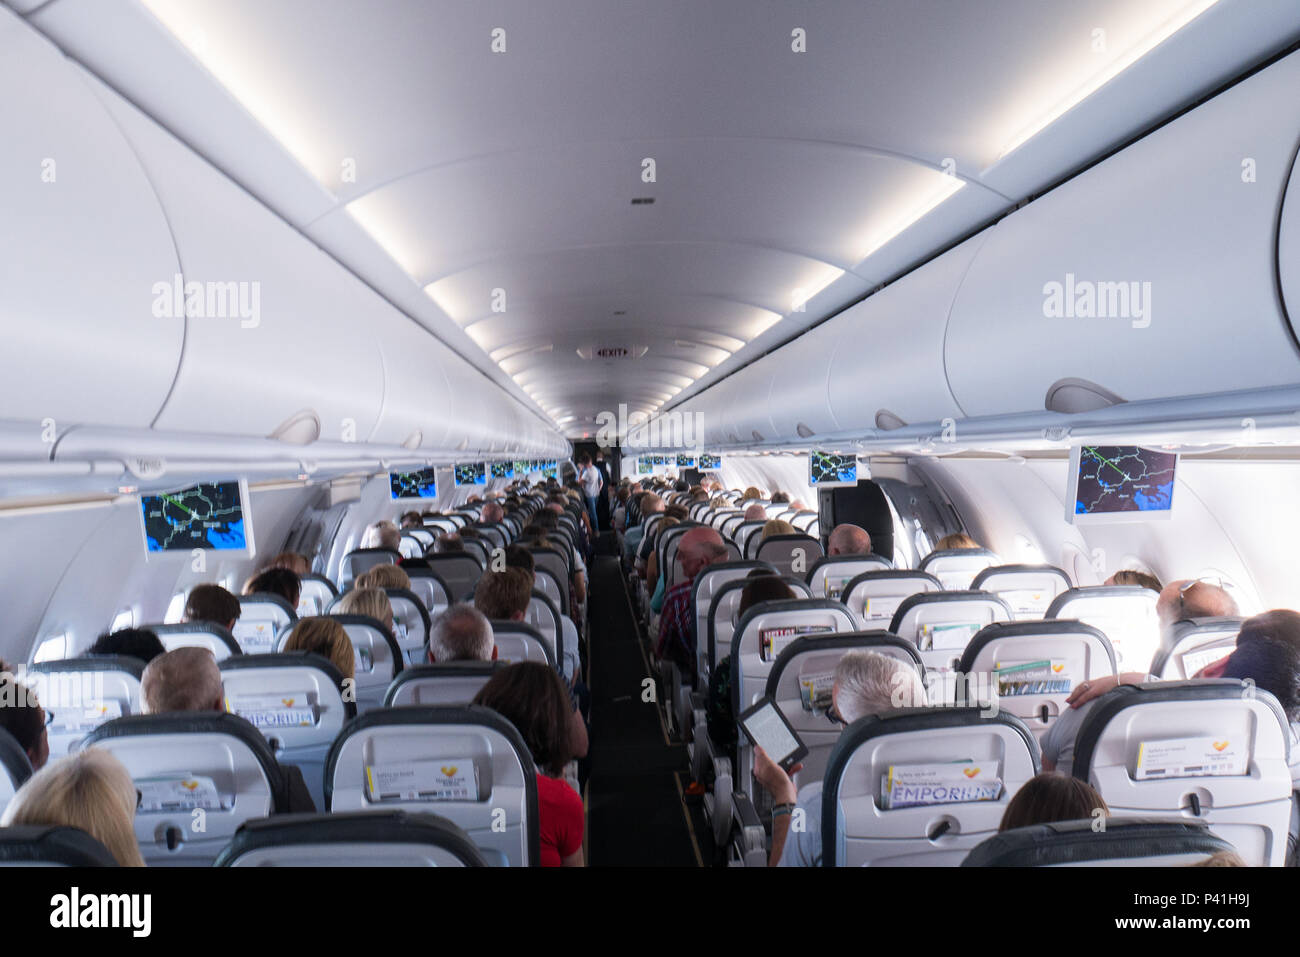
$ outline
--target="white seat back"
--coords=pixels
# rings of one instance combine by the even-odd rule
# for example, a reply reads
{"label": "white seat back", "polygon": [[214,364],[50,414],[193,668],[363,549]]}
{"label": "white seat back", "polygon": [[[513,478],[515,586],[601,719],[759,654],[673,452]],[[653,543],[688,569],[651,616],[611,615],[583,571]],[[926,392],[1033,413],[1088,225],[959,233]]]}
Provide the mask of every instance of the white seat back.
{"label": "white seat back", "polygon": [[364,548],[354,550],[344,555],[341,561],[337,584],[340,591],[347,590],[356,578],[370,569],[381,564],[397,564],[404,555],[399,551],[385,548]]}
{"label": "white seat back", "polygon": [[315,574],[310,574],[301,578],[301,589],[299,603],[295,611],[297,617],[307,617],[322,614],[337,595],[338,591],[332,582],[323,576]]}
{"label": "white seat back", "polygon": [[435,616],[454,601],[448,587],[435,572],[428,569],[416,567],[407,569],[411,584],[410,590],[419,600],[431,617]]}
{"label": "white seat back", "polygon": [[970,590],[976,575],[985,568],[1001,563],[998,556],[987,548],[965,549],[941,550],[932,552],[920,562],[920,570],[930,573],[940,580],[945,590]]}
{"label": "white seat back", "polygon": [[[1138,686],[1124,685],[1098,700],[1083,721],[1076,740],[1073,767],[1075,777],[1087,780],[1098,790],[1116,816],[1167,816],[1174,819],[1190,817],[1205,821],[1216,835],[1230,842],[1249,866],[1282,866],[1285,861],[1292,806],[1292,782],[1289,766],[1291,728],[1274,696],[1240,680],[1202,680],[1190,682],[1164,682]],[[1203,755],[1239,755],[1245,773],[1231,774],[1144,777],[1165,767],[1203,762]],[[1166,750],[1176,747],[1172,742],[1185,742],[1186,758],[1157,758],[1163,741]]]}
{"label": "white seat back", "polygon": [[807,571],[806,578],[814,596],[838,599],[852,581],[860,574],[873,571],[884,571],[892,569],[892,564],[885,557],[874,555],[836,556],[828,556],[818,559]]}
{"label": "white seat back", "polygon": [[107,720],[141,712],[141,679],[145,665],[140,660],[125,656],[90,656],[38,663],[29,668],[26,683],[35,690],[39,703],[55,716],[47,731],[50,759],[64,756],[76,747],[86,735]]}
{"label": "white seat back", "polygon": [[215,862],[218,867],[448,867],[485,866],[484,858],[465,832],[448,821],[433,814],[371,811],[353,814],[294,815],[249,822],[242,826]]}
{"label": "white seat back", "polygon": [[[343,626],[353,647],[355,662],[355,701],[358,714],[381,706],[384,693],[394,677],[402,670],[404,657],[392,634],[377,620],[366,616],[350,614],[330,614],[325,616],[333,619]],[[284,651],[292,630],[285,630],[277,641],[277,651]]]}
{"label": "white seat back", "polygon": [[268,594],[254,594],[239,597],[241,614],[231,631],[243,654],[258,654],[275,652],[277,634],[297,621],[296,611],[280,596]]}
{"label": "white seat back", "polygon": [[863,572],[852,579],[838,597],[869,627],[887,628],[898,608],[905,599],[915,594],[941,591],[943,586],[937,578],[924,572],[902,569]]}
{"label": "white seat back", "polygon": [[431,622],[430,613],[413,590],[385,587],[384,591],[393,610],[393,626],[394,636],[403,656],[403,665],[425,661],[425,647],[428,639]]}
{"label": "white seat back", "polygon": [[345,700],[341,674],[327,659],[307,652],[288,652],[272,654],[236,656],[223,661],[221,669],[226,710],[247,720],[263,734],[279,763],[298,766],[316,807],[324,808],[324,766],[330,746],[347,721],[356,715],[356,704]]}
{"label": "white seat back", "polygon": [[[772,564],[782,573],[805,579],[808,572],[824,555],[824,551],[819,541],[811,536],[800,533],[793,535],[772,535],[763,540],[755,547],[746,549],[747,553],[752,552],[754,559]],[[747,545],[753,545],[752,539]]]}
{"label": "white seat back", "polygon": [[469,553],[448,552],[431,554],[426,556],[431,568],[444,583],[453,602],[460,602],[471,596],[483,571],[483,564]]}
{"label": "white seat back", "polygon": [[705,567],[697,574],[692,587],[692,602],[694,610],[697,657],[697,675],[707,677],[709,673],[708,648],[708,618],[713,599],[722,586],[728,582],[746,578],[755,568],[762,568],[776,574],[775,567],[759,562],[718,562]]}
{"label": "white seat back", "polygon": [[[996,833],[1007,805],[1018,790],[1040,770],[1039,752],[1031,734],[1017,718],[1003,712],[991,717],[976,708],[932,708],[895,711],[879,717],[865,717],[845,729],[832,752],[824,781],[822,822],[824,862],[832,866],[953,866],[959,864],[973,847]],[[942,773],[958,762],[976,773],[968,780],[964,775],[953,786],[971,794],[970,780],[989,779],[988,794],[1001,782],[997,799],[902,806],[907,794],[899,793],[900,806],[888,806],[889,784],[928,767]],[[916,787],[910,795],[919,797],[927,793]]]}
{"label": "white seat back", "polygon": [[[704,637],[710,672],[721,661],[730,655],[735,626],[738,622],[737,614],[742,593],[746,583],[742,578],[724,582],[715,592],[708,613],[708,630]],[[791,588],[797,598],[812,598],[811,593],[806,583],[793,577],[784,577],[783,581]]]}
{"label": "white seat back", "polygon": [[1232,653],[1236,646],[1237,636],[1245,619],[1237,617],[1216,617],[1177,621],[1171,626],[1168,635],[1157,652],[1150,668],[1150,673],[1164,680],[1180,680],[1194,677],[1202,668]]}
{"label": "white seat back", "polygon": [[530,597],[529,604],[525,614],[524,621],[532,626],[549,646],[555,661],[560,662],[562,626],[558,609],[543,592],[534,589]]}
{"label": "white seat back", "polygon": [[200,647],[210,650],[218,662],[230,656],[243,653],[231,632],[222,626],[206,622],[184,622],[174,624],[146,625],[142,627],[155,633],[166,650],[170,651],[183,647]]}
{"label": "white seat back", "polygon": [[1097,627],[1106,634],[1115,650],[1119,672],[1144,671],[1150,666],[1160,645],[1160,628],[1156,610],[1157,592],[1138,586],[1089,586],[1067,590],[1053,601],[1045,617],[1075,619]]}
{"label": "white seat back", "polygon": [[384,700],[384,707],[431,706],[467,706],[496,671],[507,666],[500,660],[486,662],[470,661],[439,664],[423,664],[404,669],[390,685]]}
{"label": "white seat back", "polygon": [[961,701],[985,707],[995,701],[998,707],[1020,718],[1039,741],[1068,706],[1066,700],[1076,684],[1115,674],[1115,655],[1104,633],[1084,623],[1065,620],[1042,620],[991,624],[979,631],[966,647],[956,669],[967,685],[957,690]]}
{"label": "white seat back", "polygon": [[[234,715],[214,711],[137,715],[106,722],[88,736],[84,745],[107,749],[125,765],[138,790],[146,792],[145,802],[135,814],[135,832],[141,853],[148,866],[209,866],[244,821],[288,810],[286,789],[280,768],[261,733],[247,721]],[[171,794],[203,795],[206,790],[213,806],[204,807],[201,818],[188,807],[160,811],[168,795],[159,794],[159,803],[151,808],[149,794],[156,789]],[[203,822],[202,830],[193,826],[199,819]]]}
{"label": "white seat back", "polygon": [[[514,726],[491,709],[472,707],[410,707],[376,710],[349,723],[332,747],[327,766],[327,803],[330,811],[399,810],[432,812],[451,821],[467,833],[476,846],[503,854],[511,866],[536,865],[539,855],[536,772],[529,751]],[[389,781],[401,775],[413,775],[416,783],[387,790]],[[437,788],[446,788],[450,793],[434,796]]]}
{"label": "white seat back", "polygon": [[1011,610],[1002,599],[988,593],[975,591],[939,591],[914,595],[904,600],[893,617],[889,630],[916,644],[928,671],[946,673],[954,670],[966,646],[984,626],[995,623],[1011,621]]}
{"label": "white seat back", "polygon": [[556,667],[556,662],[552,645],[532,626],[524,622],[491,620],[497,654],[496,660],[508,663],[517,663],[526,661],[544,663]]}
{"label": "white seat back", "polygon": [[1044,617],[1053,600],[1072,586],[1069,577],[1062,569],[1049,565],[1029,565],[1020,564],[990,566],[979,572],[970,586],[971,590],[983,590],[1002,597],[1008,604],[1017,619],[1040,619]]}

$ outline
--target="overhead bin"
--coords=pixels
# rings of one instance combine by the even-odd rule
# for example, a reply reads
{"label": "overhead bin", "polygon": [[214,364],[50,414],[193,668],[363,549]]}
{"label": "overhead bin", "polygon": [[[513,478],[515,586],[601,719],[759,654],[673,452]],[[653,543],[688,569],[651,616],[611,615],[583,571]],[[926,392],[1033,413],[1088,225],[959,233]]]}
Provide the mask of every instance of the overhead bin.
{"label": "overhead bin", "polygon": [[0,273],[3,277],[0,311],[6,357],[0,383],[0,407],[5,418],[39,423],[50,419],[58,430],[86,421],[123,426],[148,426],[165,400],[184,342],[182,325],[153,316],[151,286],[179,271],[178,261],[160,205],[136,156],[96,97],[59,51],[6,10],[0,11],[0,121],[4,146],[0,151]]}
{"label": "overhead bin", "polygon": [[[24,356],[1,385],[6,419],[56,419],[60,430],[69,425],[150,426],[165,431],[251,436],[285,435],[298,444],[315,439],[396,445],[417,440],[421,448],[449,450],[462,442],[480,452],[566,447],[559,434],[194,152],[8,14],[0,12],[7,96],[0,95],[0,118],[21,148],[4,150],[0,194],[7,214],[2,251],[9,272],[2,318],[11,350]],[[31,187],[47,151],[58,162],[48,191]],[[42,99],[20,94],[34,85],[44,91]]]}
{"label": "overhead bin", "polygon": [[[1075,399],[1093,391],[1098,405],[1117,399],[1132,401],[1294,384],[1300,377],[1298,354],[1279,306],[1275,251],[1278,215],[1300,132],[1300,54],[1292,54],[1014,213],[990,230],[952,306],[944,355],[953,393],[968,416],[1043,410],[1050,390],[1064,380],[1076,380]],[[1291,285],[1300,266],[1294,256],[1282,264]]]}

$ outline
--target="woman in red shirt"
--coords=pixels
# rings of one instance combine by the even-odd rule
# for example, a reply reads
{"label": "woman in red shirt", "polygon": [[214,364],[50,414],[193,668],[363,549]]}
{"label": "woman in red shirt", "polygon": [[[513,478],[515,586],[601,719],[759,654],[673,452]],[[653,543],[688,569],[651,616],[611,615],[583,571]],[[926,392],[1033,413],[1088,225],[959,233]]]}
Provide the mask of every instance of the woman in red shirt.
{"label": "woman in red shirt", "polygon": [[566,687],[554,669],[545,664],[524,662],[512,665],[496,673],[477,694],[472,702],[498,712],[516,727],[532,755],[537,771],[539,834],[542,866],[583,866],[584,806],[577,792],[561,777],[567,763],[585,751],[573,730],[574,709]]}

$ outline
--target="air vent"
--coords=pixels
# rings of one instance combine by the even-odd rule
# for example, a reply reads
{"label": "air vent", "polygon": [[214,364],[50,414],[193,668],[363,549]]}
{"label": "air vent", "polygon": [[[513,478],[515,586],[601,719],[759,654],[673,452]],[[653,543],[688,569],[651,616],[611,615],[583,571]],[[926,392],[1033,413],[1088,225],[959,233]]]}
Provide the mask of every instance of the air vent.
{"label": "air vent", "polygon": [[419,448],[423,441],[422,431],[416,430],[405,439],[402,443],[403,447],[410,449],[414,449]]}
{"label": "air vent", "polygon": [[801,421],[796,426],[796,430],[799,436],[804,438],[808,438],[814,435],[814,430]]}
{"label": "air vent", "polygon": [[1095,383],[1080,378],[1064,378],[1053,384],[1047,391],[1045,399],[1045,407],[1047,411],[1069,414],[1092,411],[1124,403],[1126,401],[1114,393]]}
{"label": "air vent", "polygon": [[269,437],[289,444],[302,445],[307,445],[319,439],[321,432],[321,425],[319,417],[314,410],[307,409],[297,412],[271,432]]}
{"label": "air vent", "polygon": [[885,409],[881,409],[876,413],[875,420],[876,427],[884,431],[890,431],[905,427],[908,424],[898,416],[890,411]]}
{"label": "air vent", "polygon": [[755,442],[760,442],[764,441],[764,436],[757,430],[752,430],[751,434]]}
{"label": "air vent", "polygon": [[631,201],[631,205],[652,205],[655,201],[655,197],[634,197]]}

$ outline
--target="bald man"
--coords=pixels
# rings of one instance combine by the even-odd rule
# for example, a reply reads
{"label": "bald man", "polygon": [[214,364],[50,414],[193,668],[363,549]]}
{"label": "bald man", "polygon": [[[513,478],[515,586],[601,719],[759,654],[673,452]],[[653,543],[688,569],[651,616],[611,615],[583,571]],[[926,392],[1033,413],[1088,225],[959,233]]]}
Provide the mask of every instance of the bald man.
{"label": "bald man", "polygon": [[205,648],[193,647],[182,647],[154,658],[145,669],[141,682],[142,701],[145,713],[158,713],[178,711],[224,711],[222,676],[212,652]]}
{"label": "bald man", "polygon": [[481,522],[485,524],[495,524],[503,521],[505,514],[504,508],[498,502],[493,501],[487,503],[483,508],[481,514]]}
{"label": "bald man", "polygon": [[828,540],[829,556],[843,555],[847,556],[860,555],[870,555],[872,546],[870,535],[861,527],[851,524],[839,524],[833,529]]}
{"label": "bald man", "polygon": [[745,521],[766,521],[766,508],[761,504],[755,503],[746,508],[743,516]]}
{"label": "bald man", "polygon": [[1180,580],[1169,583],[1161,590],[1157,602],[1157,612],[1162,629],[1167,629],[1175,622],[1186,619],[1206,617],[1235,617],[1239,615],[1238,606],[1230,594],[1219,585],[1199,580]]}
{"label": "bald man", "polygon": [[667,592],[661,615],[656,657],[661,660],[666,658],[677,663],[679,669],[688,680],[693,679],[696,651],[695,620],[692,598],[694,579],[708,565],[726,560],[729,554],[719,533],[709,527],[695,527],[684,533],[679,540],[677,556],[683,566],[684,578]]}

